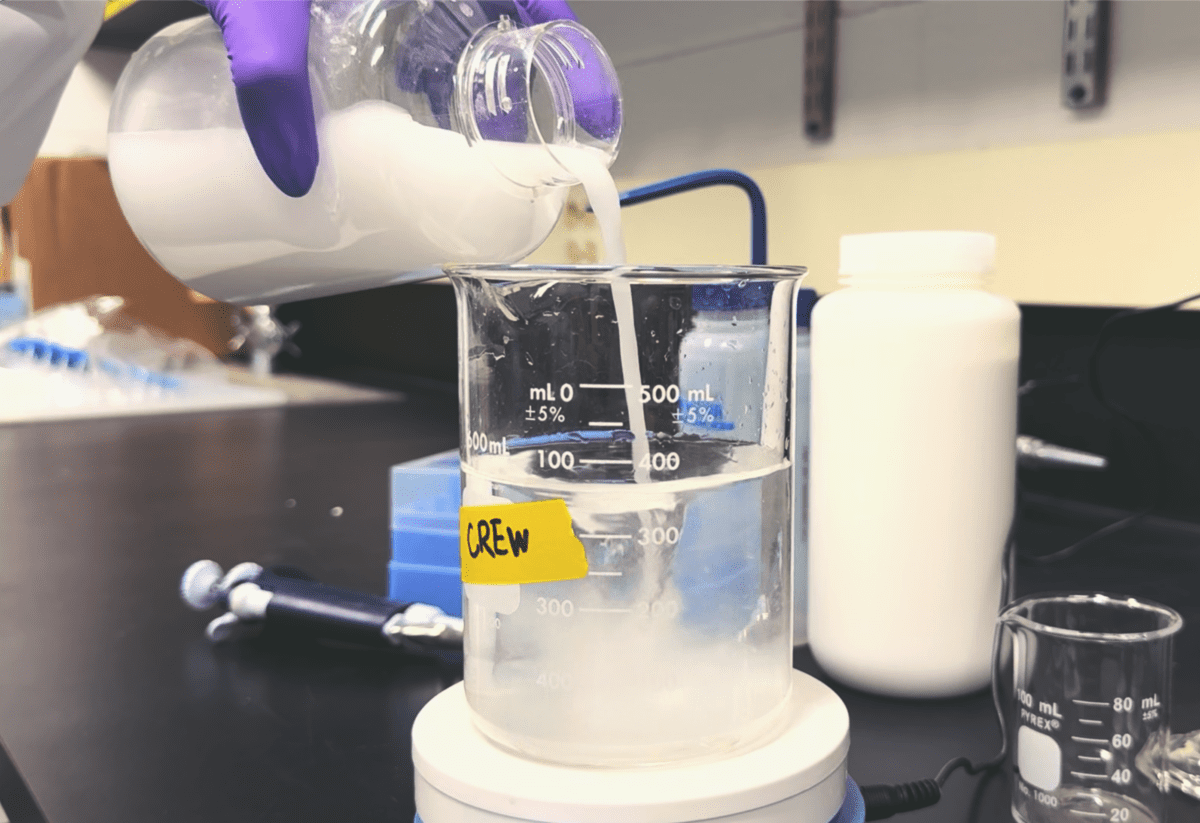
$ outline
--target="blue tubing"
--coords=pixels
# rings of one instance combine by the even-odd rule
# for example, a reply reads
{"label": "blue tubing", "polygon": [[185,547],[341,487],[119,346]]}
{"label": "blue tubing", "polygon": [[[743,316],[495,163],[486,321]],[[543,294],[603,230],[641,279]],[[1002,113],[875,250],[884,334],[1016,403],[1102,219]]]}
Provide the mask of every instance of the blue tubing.
{"label": "blue tubing", "polygon": [[619,195],[621,207],[631,206],[661,197],[716,185],[731,185],[742,189],[749,197],[751,213],[751,263],[755,265],[765,265],[767,261],[767,233],[765,200],[759,186],[748,176],[741,172],[730,169],[711,169],[688,174],[632,189]]}

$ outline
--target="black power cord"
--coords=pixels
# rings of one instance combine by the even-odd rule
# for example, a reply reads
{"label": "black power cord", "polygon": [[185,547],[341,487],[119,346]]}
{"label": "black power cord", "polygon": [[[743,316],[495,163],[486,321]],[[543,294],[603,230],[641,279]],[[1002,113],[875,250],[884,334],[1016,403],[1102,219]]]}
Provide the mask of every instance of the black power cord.
{"label": "black power cord", "polygon": [[976,765],[963,756],[947,762],[935,778],[894,785],[874,785],[861,787],[866,809],[865,821],[870,821],[886,819],[896,814],[916,810],[934,805],[940,800],[942,789],[950,775],[957,769],[963,768],[970,776],[993,771],[1003,764],[1007,752],[1002,752],[999,759]]}
{"label": "black power cord", "polygon": [[[1103,323],[1089,353],[1087,364],[1087,383],[1093,395],[1109,413],[1129,426],[1138,434],[1150,458],[1151,467],[1148,472],[1146,501],[1140,509],[1099,529],[1071,545],[1046,555],[1020,557],[1021,561],[1038,564],[1048,564],[1067,559],[1086,547],[1141,520],[1158,505],[1163,490],[1164,458],[1149,426],[1109,397],[1104,388],[1100,370],[1100,361],[1104,350],[1122,322],[1136,316],[1174,311],[1200,298],[1200,292],[1164,305],[1116,312]],[[999,690],[1001,626],[997,623],[993,644],[992,695],[1001,736],[1001,748],[997,755],[979,765],[964,757],[955,758],[945,764],[935,778],[894,785],[884,784],[863,786],[861,790],[866,806],[865,821],[884,820],[896,814],[933,806],[940,800],[942,789],[950,776],[960,768],[970,775],[993,774],[1006,762],[1008,751],[1008,735]],[[1014,567],[1018,555],[1015,538],[1019,519],[1019,486],[1018,497],[1005,546],[1003,568],[1003,603],[1008,604],[1013,597]],[[1019,388],[1019,397],[1037,388],[1052,385],[1067,385],[1080,382],[1078,376],[1029,382]]]}
{"label": "black power cord", "polygon": [[[899,784],[877,784],[860,787],[866,806],[865,821],[883,820],[896,814],[933,806],[941,799],[941,791],[948,779],[956,770],[963,769],[968,775],[993,774],[1006,762],[1008,751],[1008,734],[1000,695],[998,670],[1001,658],[1002,627],[997,621],[993,636],[991,690],[1001,741],[999,752],[989,760],[976,764],[966,757],[957,757],[946,763],[934,778]],[[1016,535],[1018,523],[1018,507],[1014,504],[1014,512],[1005,541],[1002,564],[1002,603],[1006,605],[1014,599],[1016,545]]]}
{"label": "black power cord", "polygon": [[[999,679],[996,671],[1000,658],[1001,626],[997,624],[994,634],[992,660],[992,696],[1001,735],[1001,746],[998,754],[989,760],[978,764],[965,757],[954,758],[945,764],[935,777],[901,784],[880,784],[861,787],[866,809],[865,821],[883,820],[896,814],[916,810],[934,805],[941,799],[942,789],[950,776],[960,768],[970,775],[993,772],[1006,762],[1008,750],[1008,738],[999,690]],[[1013,543],[1011,529],[1008,542],[1010,549]],[[1011,579],[1006,576],[1005,584],[1006,592]]]}

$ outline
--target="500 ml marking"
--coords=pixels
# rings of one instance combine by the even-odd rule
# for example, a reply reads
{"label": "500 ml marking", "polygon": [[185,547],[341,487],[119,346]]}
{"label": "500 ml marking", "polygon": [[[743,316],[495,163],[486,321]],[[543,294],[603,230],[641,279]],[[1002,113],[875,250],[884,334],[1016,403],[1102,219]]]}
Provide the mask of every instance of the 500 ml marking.
{"label": "500 ml marking", "polygon": [[680,397],[680,386],[671,384],[663,384],[647,385],[643,384],[640,388],[641,392],[641,401],[643,404],[648,403],[677,403]]}
{"label": "500 ml marking", "polygon": [[712,393],[710,384],[705,384],[704,389],[689,389],[684,392],[679,385],[673,384],[641,385],[641,403],[677,403],[681,397],[686,395],[686,399],[690,402],[710,402],[718,399]]}
{"label": "500 ml marking", "polygon": [[[684,396],[691,401],[711,401],[717,399],[712,395],[710,386],[706,384],[704,389],[688,389],[685,393],[678,384],[641,384],[636,387],[640,390],[640,400],[643,404],[652,403],[676,403]],[[531,389],[530,398],[532,400],[552,402],[559,399],[569,403],[574,393],[571,384],[562,384],[559,388],[558,398],[554,395],[553,388],[549,383],[544,387]],[[579,389],[625,390],[626,385],[622,383],[581,383]]]}
{"label": "500 ml marking", "polygon": [[470,450],[478,454],[495,455],[508,455],[507,437],[502,437],[498,440],[490,439],[484,432],[468,431],[468,443]]}

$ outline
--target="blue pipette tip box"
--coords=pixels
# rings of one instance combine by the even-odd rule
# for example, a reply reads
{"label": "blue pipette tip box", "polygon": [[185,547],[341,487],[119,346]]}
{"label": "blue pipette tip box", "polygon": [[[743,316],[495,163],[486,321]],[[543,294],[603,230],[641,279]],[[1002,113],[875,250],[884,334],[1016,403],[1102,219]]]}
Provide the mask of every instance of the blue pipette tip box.
{"label": "blue pipette tip box", "polygon": [[458,512],[461,501],[461,492],[458,450],[452,450],[394,466],[391,473],[391,512],[392,558],[388,565],[388,597],[393,600],[429,603],[454,616],[462,616],[462,595],[458,540]]}

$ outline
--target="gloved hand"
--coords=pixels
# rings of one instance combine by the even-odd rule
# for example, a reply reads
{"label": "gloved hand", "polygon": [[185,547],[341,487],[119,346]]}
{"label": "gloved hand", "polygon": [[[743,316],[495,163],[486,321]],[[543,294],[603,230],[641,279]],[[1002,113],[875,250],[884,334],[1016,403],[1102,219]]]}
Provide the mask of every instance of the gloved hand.
{"label": "gloved hand", "polygon": [[[241,117],[257,157],[267,175],[280,190],[293,197],[304,196],[312,186],[319,158],[307,58],[310,17],[310,0],[199,0],[219,25],[229,56]],[[611,138],[620,124],[620,111],[615,92],[607,77],[590,69],[595,65],[584,44],[574,44],[585,60],[585,68],[569,75],[580,125],[599,138]],[[510,0],[524,25],[577,18],[565,0]]]}
{"label": "gloved hand", "polygon": [[304,196],[313,184],[319,157],[307,58],[310,18],[310,0],[200,0],[220,27],[229,56],[241,117],[257,157],[267,175],[280,190],[293,197]]}
{"label": "gloved hand", "polygon": [[[463,3],[461,12],[458,5],[448,4],[435,8],[421,21],[422,31],[409,34],[411,49],[397,56],[395,72],[397,86],[404,91],[427,96],[430,112],[442,128],[450,128],[454,91],[453,65],[479,24],[478,17]],[[619,97],[615,82],[601,67],[602,63],[586,43],[571,32],[561,32],[584,62],[583,68],[567,67],[566,76],[575,103],[577,120],[584,129],[602,140],[609,140],[617,134],[621,120]],[[486,22],[495,22],[504,16],[517,20],[524,27],[561,20],[578,21],[566,0],[480,0],[478,6]],[[526,136],[528,112],[520,88],[509,88],[513,108],[505,112],[493,112],[478,124],[482,135],[489,140],[522,142]]]}

